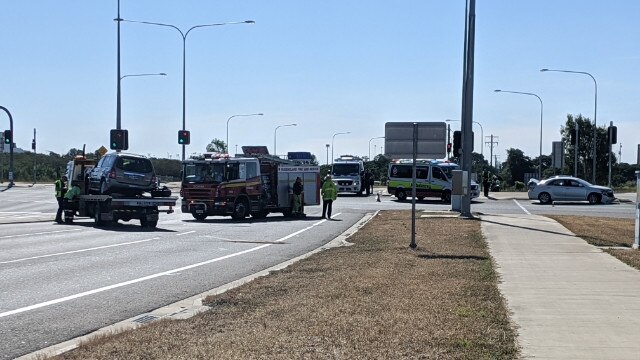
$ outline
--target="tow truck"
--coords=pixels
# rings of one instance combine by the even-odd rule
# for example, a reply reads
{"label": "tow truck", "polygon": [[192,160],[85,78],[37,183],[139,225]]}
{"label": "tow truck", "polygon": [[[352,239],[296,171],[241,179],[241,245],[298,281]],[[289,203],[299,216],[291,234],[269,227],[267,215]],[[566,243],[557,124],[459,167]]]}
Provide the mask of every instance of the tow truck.
{"label": "tow truck", "polygon": [[[87,173],[96,166],[97,161],[93,159],[88,159],[83,155],[78,155],[67,164],[66,175],[69,181],[69,187],[78,186],[81,191],[81,195],[76,196],[70,203],[68,208],[64,211],[64,221],[68,224],[73,223],[75,216],[94,218],[95,227],[116,223],[118,220],[129,221],[137,218],[143,228],[156,228],[160,212],[172,213],[178,197],[167,197],[167,189],[146,195],[121,197],[116,194],[106,195],[99,195],[89,194]],[[155,197],[157,195],[164,197]]]}
{"label": "tow truck", "polygon": [[269,154],[266,146],[242,146],[243,154],[232,158],[228,154],[212,153],[204,153],[204,159],[183,161],[183,175],[180,193],[182,197],[181,206],[182,213],[189,213],[198,221],[203,221],[209,216],[231,216],[235,221],[249,216],[256,218],[264,218],[270,213],[281,213],[286,216],[292,215],[292,186],[298,176],[303,181],[303,205],[320,205],[320,171],[319,166],[308,164],[305,159],[287,160]]}

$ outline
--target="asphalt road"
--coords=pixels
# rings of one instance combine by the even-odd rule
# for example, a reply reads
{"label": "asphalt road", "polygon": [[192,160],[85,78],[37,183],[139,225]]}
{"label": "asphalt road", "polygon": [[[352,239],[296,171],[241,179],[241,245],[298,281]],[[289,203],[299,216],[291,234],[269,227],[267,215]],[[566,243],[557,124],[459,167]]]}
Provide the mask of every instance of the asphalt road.
{"label": "asphalt road", "polygon": [[[204,222],[197,222],[187,213],[162,214],[156,231],[144,230],[134,221],[106,228],[94,228],[91,219],[77,219],[73,225],[58,225],[51,222],[57,206],[51,185],[31,187],[16,187],[0,193],[0,339],[0,359],[10,359],[90,332],[222,285],[298,256],[327,243],[369,213],[379,210],[411,208],[411,202],[399,202],[393,197],[383,195],[378,203],[375,197],[340,196],[334,204],[335,221],[321,220],[319,206],[306,207],[306,220],[286,219],[280,215],[271,215],[263,220],[235,222],[228,218],[209,218]],[[472,211],[486,213],[585,214],[632,218],[636,212],[633,204],[589,205],[576,204],[545,206],[526,200],[482,198],[472,203]],[[451,206],[435,200],[418,202],[417,210],[448,210]]]}

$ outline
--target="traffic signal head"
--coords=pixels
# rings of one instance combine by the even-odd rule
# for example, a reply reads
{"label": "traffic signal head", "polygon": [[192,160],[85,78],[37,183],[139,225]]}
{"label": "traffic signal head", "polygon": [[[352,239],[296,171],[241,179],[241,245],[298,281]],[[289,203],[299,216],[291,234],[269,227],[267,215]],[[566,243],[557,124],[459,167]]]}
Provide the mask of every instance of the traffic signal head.
{"label": "traffic signal head", "polygon": [[608,129],[608,133],[609,139],[611,144],[616,144],[617,142],[617,127],[615,126],[609,126]]}
{"label": "traffic signal head", "polygon": [[181,145],[186,145],[190,144],[190,131],[184,130],[179,130],[178,133],[178,143]]}
{"label": "traffic signal head", "polygon": [[128,150],[128,130],[120,129],[110,129],[110,148],[113,150]]}
{"label": "traffic signal head", "polygon": [[460,157],[461,153],[461,131],[454,131],[453,140],[453,156],[456,157]]}
{"label": "traffic signal head", "polygon": [[4,143],[7,144],[12,144],[12,131],[10,130],[5,130],[4,133]]}
{"label": "traffic signal head", "polygon": [[451,153],[452,149],[452,143],[447,143],[447,153]]}

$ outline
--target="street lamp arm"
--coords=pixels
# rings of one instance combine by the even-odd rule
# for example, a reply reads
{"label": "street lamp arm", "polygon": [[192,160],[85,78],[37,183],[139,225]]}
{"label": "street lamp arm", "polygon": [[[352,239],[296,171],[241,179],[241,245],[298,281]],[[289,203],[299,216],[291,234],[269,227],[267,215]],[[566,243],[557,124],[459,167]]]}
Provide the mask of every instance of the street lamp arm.
{"label": "street lamp arm", "polygon": [[127,77],[131,77],[146,76],[165,76],[168,74],[164,73],[145,73],[143,74],[130,74],[121,76],[120,79],[123,79]]}
{"label": "street lamp arm", "polygon": [[255,21],[251,20],[245,20],[247,21],[228,22],[222,23],[202,24],[193,26],[186,31],[183,36],[186,38],[189,33],[193,30],[197,28],[207,27],[218,26],[228,25],[241,24],[255,24]]}
{"label": "street lamp arm", "polygon": [[183,38],[183,39],[186,38],[186,34],[179,28],[176,26],[169,24],[160,23],[144,21],[130,20],[124,19],[120,19],[120,21],[128,22],[132,23],[136,23],[152,25],[167,27],[173,28],[179,32]]}

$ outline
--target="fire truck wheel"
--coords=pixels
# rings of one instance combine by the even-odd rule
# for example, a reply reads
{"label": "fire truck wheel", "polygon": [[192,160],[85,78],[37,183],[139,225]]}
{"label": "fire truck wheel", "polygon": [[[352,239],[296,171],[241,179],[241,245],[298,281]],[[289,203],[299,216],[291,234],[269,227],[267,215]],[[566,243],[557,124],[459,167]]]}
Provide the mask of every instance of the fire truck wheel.
{"label": "fire truck wheel", "polygon": [[234,211],[232,215],[232,218],[236,220],[240,220],[245,218],[248,215],[249,211],[249,205],[246,199],[237,199],[234,205]]}
{"label": "fire truck wheel", "polygon": [[145,217],[142,217],[140,220],[141,226],[144,228],[156,228],[158,221],[159,220],[149,220]]}
{"label": "fire truck wheel", "polygon": [[206,219],[207,217],[207,215],[205,214],[192,213],[192,217],[193,216],[195,220],[200,221],[202,221]]}

